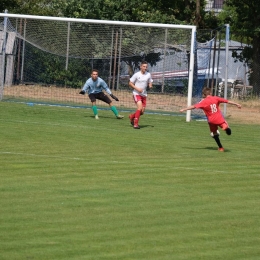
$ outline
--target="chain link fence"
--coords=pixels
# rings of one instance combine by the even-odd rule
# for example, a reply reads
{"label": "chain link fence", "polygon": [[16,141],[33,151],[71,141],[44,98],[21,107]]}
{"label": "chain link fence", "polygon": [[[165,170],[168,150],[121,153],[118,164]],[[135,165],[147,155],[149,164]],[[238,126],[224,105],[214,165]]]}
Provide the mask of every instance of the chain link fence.
{"label": "chain link fence", "polygon": [[[214,77],[206,83],[207,85],[213,89],[215,95],[223,96],[224,94],[225,81],[227,80],[227,97],[230,98],[247,99],[260,97],[260,74],[256,71],[252,71],[252,59],[248,63],[239,58],[245,49],[246,48],[252,48],[247,44],[242,43],[235,39],[242,39],[237,33],[229,33],[228,52],[226,52],[226,28],[224,26],[215,30],[198,30],[198,41],[212,41],[211,47],[211,53],[208,67],[214,72]],[[257,65],[260,61],[260,60],[255,59],[254,61]],[[254,75],[254,82],[252,79],[252,75]]]}
{"label": "chain link fence", "polygon": [[163,111],[173,111],[177,112],[179,108],[187,104],[188,82],[191,70],[193,73],[193,103],[198,101],[201,97],[202,87],[211,87],[214,95],[224,96],[226,87],[227,98],[247,99],[259,96],[259,84],[251,85],[250,80],[252,73],[247,63],[234,58],[234,52],[241,53],[246,46],[235,40],[236,36],[231,33],[227,51],[227,32],[226,26],[213,30],[197,30],[197,40],[194,50],[195,57],[194,68],[189,68],[191,52],[191,31],[183,28],[164,28],[103,24],[90,24],[80,22],[26,19],[22,18],[9,18],[5,27],[3,17],[0,21],[0,77],[3,84],[2,99],[9,100],[79,104],[88,102],[78,95],[78,91],[90,75],[92,68],[99,69],[99,74],[108,84],[111,90],[117,91],[122,101],[121,106],[125,108],[131,108],[133,104],[128,83],[132,74],[137,71],[142,60],[147,60],[154,82],[153,90],[149,94],[153,103],[152,109]]}

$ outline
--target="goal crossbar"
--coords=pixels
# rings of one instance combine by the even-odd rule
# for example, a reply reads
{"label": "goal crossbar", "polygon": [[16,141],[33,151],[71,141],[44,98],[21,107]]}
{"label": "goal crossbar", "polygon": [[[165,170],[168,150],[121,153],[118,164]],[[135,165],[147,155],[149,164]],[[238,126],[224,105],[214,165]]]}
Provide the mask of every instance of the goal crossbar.
{"label": "goal crossbar", "polygon": [[196,29],[196,26],[188,25],[165,24],[152,23],[132,22],[120,21],[102,20],[88,19],[76,18],[56,17],[43,16],[25,15],[14,14],[4,13],[0,13],[0,17],[18,18],[29,19],[47,20],[52,21],[76,22],[87,23],[92,23],[97,24],[95,23],[101,24],[120,25],[137,26],[146,27],[167,28],[192,29],[190,30]]}

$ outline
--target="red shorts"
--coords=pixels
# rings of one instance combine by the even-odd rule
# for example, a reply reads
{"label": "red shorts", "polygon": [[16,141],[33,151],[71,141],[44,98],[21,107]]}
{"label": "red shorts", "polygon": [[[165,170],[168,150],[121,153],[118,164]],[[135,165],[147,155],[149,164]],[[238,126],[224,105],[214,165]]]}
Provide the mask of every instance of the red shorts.
{"label": "red shorts", "polygon": [[222,124],[218,125],[210,123],[208,123],[209,125],[210,131],[214,133],[218,130],[218,126],[219,127],[223,130],[225,130],[229,127],[227,122],[225,120]]}
{"label": "red shorts", "polygon": [[146,103],[147,97],[145,96],[137,95],[133,95],[134,102],[137,103],[139,101],[141,101],[144,108],[145,106],[146,108]]}

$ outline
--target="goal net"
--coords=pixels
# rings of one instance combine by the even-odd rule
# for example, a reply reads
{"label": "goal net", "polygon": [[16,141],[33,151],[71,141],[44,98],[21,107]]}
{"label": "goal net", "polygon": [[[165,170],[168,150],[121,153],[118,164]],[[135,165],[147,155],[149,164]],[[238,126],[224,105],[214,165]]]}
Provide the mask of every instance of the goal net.
{"label": "goal net", "polygon": [[[192,103],[191,98],[198,90],[192,90],[192,86],[199,86],[193,81],[194,71],[194,50],[196,30],[194,26],[138,23],[94,20],[47,17],[7,14],[0,14],[0,63],[1,99],[3,100],[77,106],[89,107],[91,103],[87,97],[78,94],[93,69],[99,69],[99,76],[105,80],[112,91],[119,98],[120,102],[116,103],[118,110],[132,110],[135,106],[128,83],[131,76],[138,71],[142,60],[146,60],[153,79],[153,88],[149,92],[147,110],[165,113],[176,113],[182,107]],[[102,107],[105,103],[99,102],[98,106]]]}

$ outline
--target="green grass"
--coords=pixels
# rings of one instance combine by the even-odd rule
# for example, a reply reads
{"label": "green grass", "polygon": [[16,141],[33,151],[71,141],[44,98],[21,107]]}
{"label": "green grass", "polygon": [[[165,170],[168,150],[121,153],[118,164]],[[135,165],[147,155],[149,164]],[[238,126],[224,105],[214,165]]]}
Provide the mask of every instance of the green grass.
{"label": "green grass", "polygon": [[207,123],[194,121],[186,123],[184,114],[179,116],[145,115],[140,120],[141,130],[135,130],[130,126],[127,112],[124,120],[117,120],[110,111],[99,111],[100,120],[94,120],[91,109],[79,109],[0,102],[0,168],[0,259],[8,260],[13,259],[112,259],[179,259],[184,260],[206,259],[234,260],[243,259],[260,259],[260,153],[259,125],[234,124],[229,120],[233,133],[230,137],[221,132],[221,140],[225,149],[224,153],[218,152],[216,144],[209,134]]}

